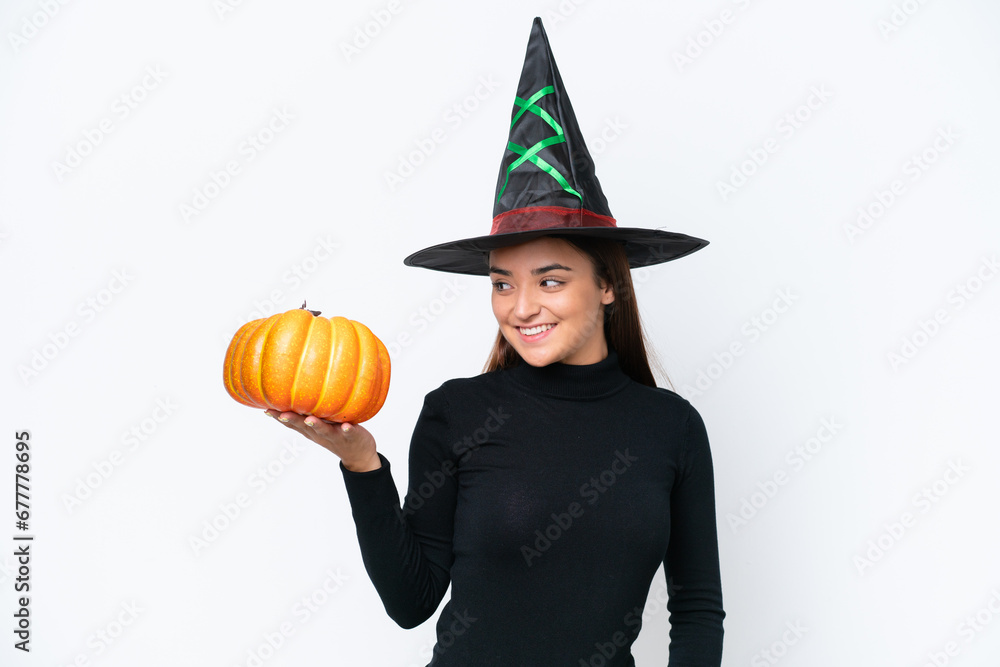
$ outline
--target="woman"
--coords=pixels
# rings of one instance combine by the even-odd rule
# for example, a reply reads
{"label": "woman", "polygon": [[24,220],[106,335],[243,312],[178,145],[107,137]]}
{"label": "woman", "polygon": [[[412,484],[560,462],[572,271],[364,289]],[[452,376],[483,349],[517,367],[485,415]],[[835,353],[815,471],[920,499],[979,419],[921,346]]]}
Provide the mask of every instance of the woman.
{"label": "woman", "polygon": [[[638,634],[652,578],[662,562],[668,579],[671,666],[717,667],[721,661],[723,612],[716,526],[712,459],[704,423],[692,404],[670,390],[655,387],[629,269],[675,259],[702,248],[708,242],[673,232],[617,227],[600,189],[541,24],[536,17],[512,119],[509,152],[501,169],[491,235],[432,246],[404,259],[406,265],[491,277],[493,310],[500,330],[483,374],[449,380],[427,394],[410,442],[407,495],[401,507],[389,463],[366,428],[290,413],[267,412],[339,456],[365,565],[390,617],[406,629],[430,619],[451,584],[451,596],[439,615],[432,666],[634,666],[630,648]],[[518,122],[534,116],[564,137],[530,153],[531,135],[544,126]]]}

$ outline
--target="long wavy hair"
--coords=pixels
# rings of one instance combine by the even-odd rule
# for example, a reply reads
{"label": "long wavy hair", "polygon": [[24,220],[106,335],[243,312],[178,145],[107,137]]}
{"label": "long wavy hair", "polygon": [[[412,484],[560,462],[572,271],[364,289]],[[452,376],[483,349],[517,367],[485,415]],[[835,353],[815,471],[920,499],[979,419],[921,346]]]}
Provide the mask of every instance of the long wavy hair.
{"label": "long wavy hair", "polygon": [[[637,382],[652,387],[657,386],[650,364],[650,358],[661,376],[665,378],[672,391],[674,386],[662,368],[644,332],[637,303],[627,256],[622,242],[596,237],[553,233],[548,236],[565,240],[591,259],[595,283],[600,288],[607,283],[611,285],[616,299],[611,304],[603,305],[604,333],[607,343],[615,349],[622,371]],[[484,369],[484,373],[515,366],[523,361],[521,357],[505,338],[498,326],[498,332]],[[488,252],[483,260],[488,263]]]}

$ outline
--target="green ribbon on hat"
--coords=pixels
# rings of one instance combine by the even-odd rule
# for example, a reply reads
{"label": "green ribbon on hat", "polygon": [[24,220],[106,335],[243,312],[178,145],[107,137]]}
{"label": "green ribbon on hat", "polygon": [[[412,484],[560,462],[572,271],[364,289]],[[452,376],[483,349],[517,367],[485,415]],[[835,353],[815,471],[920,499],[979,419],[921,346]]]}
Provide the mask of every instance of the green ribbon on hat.
{"label": "green ribbon on hat", "polygon": [[582,201],[582,196],[572,187],[564,176],[554,167],[536,154],[547,146],[565,142],[565,135],[562,128],[554,118],[546,111],[535,104],[541,98],[554,92],[554,86],[549,85],[536,92],[527,101],[515,95],[515,103],[521,108],[512,120],[510,127],[511,130],[527,110],[541,117],[557,134],[538,142],[529,149],[509,141],[507,147],[513,152],[521,156],[510,164],[506,170],[505,181],[498,194],[497,201],[501,198],[509,180],[510,173],[528,160],[555,179],[565,191],[577,197]]}

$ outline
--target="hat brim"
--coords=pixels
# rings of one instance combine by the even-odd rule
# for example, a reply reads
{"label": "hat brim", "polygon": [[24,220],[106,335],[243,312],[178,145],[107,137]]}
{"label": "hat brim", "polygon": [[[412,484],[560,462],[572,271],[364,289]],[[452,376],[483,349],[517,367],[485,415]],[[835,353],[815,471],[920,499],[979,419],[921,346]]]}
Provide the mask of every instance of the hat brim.
{"label": "hat brim", "polygon": [[697,251],[710,243],[706,240],[680,233],[640,228],[602,227],[561,227],[475,237],[434,245],[411,254],[403,260],[403,265],[459,274],[488,276],[487,254],[490,250],[517,244],[547,235],[581,235],[612,239],[623,242],[630,268],[639,268],[678,259]]}

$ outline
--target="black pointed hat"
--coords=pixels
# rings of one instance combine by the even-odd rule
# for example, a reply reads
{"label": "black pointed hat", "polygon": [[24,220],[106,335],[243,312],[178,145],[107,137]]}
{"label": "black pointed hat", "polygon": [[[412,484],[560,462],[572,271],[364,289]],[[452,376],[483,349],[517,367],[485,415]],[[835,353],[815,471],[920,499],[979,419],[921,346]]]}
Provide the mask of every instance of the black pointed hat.
{"label": "black pointed hat", "polygon": [[551,234],[578,234],[614,239],[624,245],[631,268],[653,265],[682,257],[707,246],[709,241],[683,234],[655,229],[618,227],[610,211],[553,56],[540,16],[533,23],[511,119],[508,141],[497,182],[491,234],[431,246],[410,255],[403,260],[404,265],[471,275],[488,275],[488,251]]}

